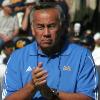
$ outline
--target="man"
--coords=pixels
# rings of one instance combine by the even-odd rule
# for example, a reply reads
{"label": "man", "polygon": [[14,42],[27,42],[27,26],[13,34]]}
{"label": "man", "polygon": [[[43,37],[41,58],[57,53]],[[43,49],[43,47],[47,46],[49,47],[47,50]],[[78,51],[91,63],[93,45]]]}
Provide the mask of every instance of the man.
{"label": "man", "polygon": [[95,47],[92,53],[94,60],[96,66],[100,67],[100,55],[97,54],[100,54],[100,33],[98,32],[92,37],[94,38],[95,46]]}
{"label": "man", "polygon": [[69,44],[66,39],[67,39],[65,31],[66,26],[65,28],[64,16],[63,12],[60,6],[49,2],[49,3],[40,4],[40,5],[33,8],[31,14],[32,28],[32,32],[35,37],[36,41],[29,45],[25,47],[14,52],[11,56],[8,62],[5,77],[2,95],[2,98],[6,100],[96,100],[97,79],[97,75],[91,54],[88,50],[82,47],[78,46],[74,44]]}
{"label": "man", "polygon": [[2,4],[2,9],[0,11],[0,46],[1,48],[3,44],[13,39],[18,33],[19,32],[18,19],[14,13],[11,2],[9,1],[11,0],[4,0]]}
{"label": "man", "polygon": [[92,55],[94,59],[95,64],[98,71],[99,79],[99,100],[100,98],[100,33],[98,32],[96,33],[95,33],[93,37],[94,39],[95,45],[94,49],[92,53]]}

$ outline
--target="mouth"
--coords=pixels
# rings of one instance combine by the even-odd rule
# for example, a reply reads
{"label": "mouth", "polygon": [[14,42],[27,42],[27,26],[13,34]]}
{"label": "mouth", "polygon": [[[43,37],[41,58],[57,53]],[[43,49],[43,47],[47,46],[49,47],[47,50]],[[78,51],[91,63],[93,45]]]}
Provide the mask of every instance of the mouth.
{"label": "mouth", "polygon": [[51,44],[52,42],[52,40],[50,39],[49,39],[42,40],[42,43],[47,44]]}
{"label": "mouth", "polygon": [[45,42],[48,43],[53,41],[50,39],[46,39],[42,40],[42,42]]}

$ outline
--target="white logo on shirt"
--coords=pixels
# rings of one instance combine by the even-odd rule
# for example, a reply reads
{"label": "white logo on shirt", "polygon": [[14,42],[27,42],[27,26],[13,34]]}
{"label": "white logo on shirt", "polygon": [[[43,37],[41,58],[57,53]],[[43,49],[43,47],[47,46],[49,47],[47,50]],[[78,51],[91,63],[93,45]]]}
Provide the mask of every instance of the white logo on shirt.
{"label": "white logo on shirt", "polygon": [[72,70],[70,66],[64,66],[63,69],[65,71],[71,71]]}
{"label": "white logo on shirt", "polygon": [[33,69],[29,66],[26,71],[27,72],[33,71],[31,70]]}

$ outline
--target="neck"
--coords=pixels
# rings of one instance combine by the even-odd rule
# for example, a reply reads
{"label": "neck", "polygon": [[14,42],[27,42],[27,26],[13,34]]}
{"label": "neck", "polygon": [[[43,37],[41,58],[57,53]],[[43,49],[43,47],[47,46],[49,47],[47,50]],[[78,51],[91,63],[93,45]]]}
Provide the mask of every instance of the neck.
{"label": "neck", "polygon": [[56,53],[59,53],[60,52],[62,47],[64,46],[65,42],[63,39],[59,41],[56,45],[51,48],[43,49],[42,50],[46,55],[50,56]]}
{"label": "neck", "polygon": [[9,16],[11,15],[6,11],[4,9],[4,15]]}

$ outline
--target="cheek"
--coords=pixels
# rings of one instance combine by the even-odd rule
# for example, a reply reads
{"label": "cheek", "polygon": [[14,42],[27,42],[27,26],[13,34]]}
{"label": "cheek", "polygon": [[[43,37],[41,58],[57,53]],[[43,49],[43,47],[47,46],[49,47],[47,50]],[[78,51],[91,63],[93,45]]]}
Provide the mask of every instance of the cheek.
{"label": "cheek", "polygon": [[58,40],[59,35],[59,31],[57,30],[53,32],[52,31],[51,36],[54,41]]}
{"label": "cheek", "polygon": [[37,41],[41,41],[42,35],[43,34],[39,32],[35,32],[35,34],[34,34]]}
{"label": "cheek", "polygon": [[57,38],[57,34],[52,34],[51,37],[53,40],[54,42]]}
{"label": "cheek", "polygon": [[11,14],[12,10],[11,7],[10,9],[9,7],[8,12],[10,12]]}

